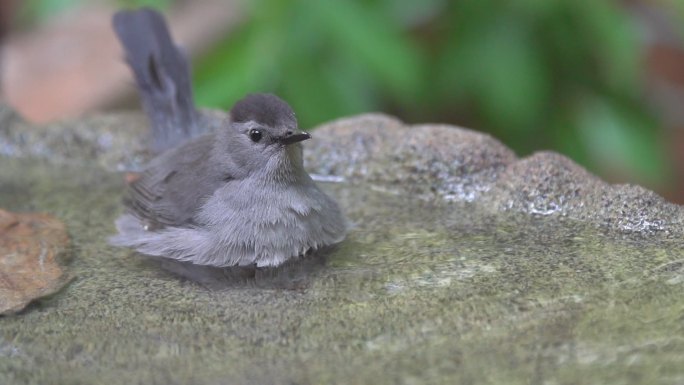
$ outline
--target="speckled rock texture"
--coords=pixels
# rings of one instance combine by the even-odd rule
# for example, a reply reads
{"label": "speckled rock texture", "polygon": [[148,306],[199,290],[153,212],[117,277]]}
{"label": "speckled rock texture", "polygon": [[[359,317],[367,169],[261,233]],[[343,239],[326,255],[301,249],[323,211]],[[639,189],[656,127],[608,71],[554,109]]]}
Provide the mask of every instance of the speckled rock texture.
{"label": "speckled rock texture", "polygon": [[[342,119],[317,128],[305,146],[307,167],[321,180],[343,181],[319,185],[337,201],[351,224],[347,238],[333,250],[272,269],[213,269],[150,259],[105,242],[115,232],[113,221],[120,213],[125,180],[116,170],[137,169],[151,156],[144,151],[146,119],[132,113],[100,116],[42,127],[30,127],[9,110],[0,109],[0,206],[19,212],[47,212],[64,221],[71,237],[68,271],[76,279],[68,286],[17,314],[0,316],[0,385],[49,384],[144,385],[295,384],[684,384],[684,243],[680,208],[639,187],[607,184],[559,154],[544,152],[520,159],[494,138],[473,131],[440,125],[407,126],[393,118],[375,114]],[[217,128],[226,116],[218,112],[207,119]]]}
{"label": "speckled rock texture", "polygon": [[513,210],[538,215],[561,215],[592,223],[605,228],[626,232],[640,232],[647,233],[661,231],[682,234],[683,217],[682,207],[668,202],[653,192],[636,185],[611,185],[599,179],[568,158],[554,152],[539,152],[511,164],[502,173],[488,194],[483,198],[483,202],[494,210]]}
{"label": "speckled rock texture", "polygon": [[[101,166],[110,171],[130,171],[139,170],[153,156],[148,149],[149,133],[147,117],[138,112],[126,112],[96,115],[39,126],[29,124],[5,105],[0,102],[0,156],[23,157],[32,157],[46,159],[54,162],[71,163],[78,163],[95,161]],[[201,118],[208,130],[214,130],[228,117],[220,111],[203,111]]]}
{"label": "speckled rock texture", "polygon": [[343,177],[347,179],[371,181],[396,192],[415,194],[424,199],[439,197],[449,200],[459,200],[472,201],[489,189],[501,171],[516,159],[512,151],[490,136],[465,129],[443,125],[424,125],[408,126],[393,117],[377,114],[369,114],[340,120],[321,126],[314,131],[314,143],[306,149],[305,158],[308,169],[318,175],[333,177]]}
{"label": "speckled rock texture", "polygon": [[369,182],[399,194],[413,194],[422,199],[440,198],[448,200],[469,201],[478,200],[493,211],[514,211],[537,215],[550,215],[563,216],[588,222],[610,230],[646,233],[660,231],[683,234],[684,212],[680,206],[668,202],[653,192],[636,185],[611,185],[599,179],[565,156],[552,152],[539,152],[519,160],[513,152],[491,136],[463,128],[443,125],[405,125],[396,119],[383,115],[371,114],[338,120],[318,127],[315,131],[315,143],[308,147],[305,156],[308,169],[317,175]]}
{"label": "speckled rock texture", "polygon": [[[537,215],[557,215],[588,222],[609,230],[650,233],[659,231],[684,235],[684,209],[666,201],[655,193],[634,185],[610,185],[591,174],[568,158],[554,152],[540,152],[521,159],[499,141],[486,134],[458,127],[438,124],[407,125],[395,118],[381,114],[366,114],[337,120],[315,128],[313,140],[305,144],[305,163],[308,170],[321,180],[341,180],[370,182],[375,188],[396,194],[411,194],[420,200],[441,199],[449,201],[480,201],[494,211],[514,211]],[[31,127],[4,105],[0,105],[0,155],[40,157],[60,162],[95,161],[108,170],[121,171],[139,170],[152,155],[146,150],[147,122],[142,114],[128,113],[96,116],[39,127]],[[204,110],[201,115],[207,130],[219,129],[228,116],[221,111]]]}

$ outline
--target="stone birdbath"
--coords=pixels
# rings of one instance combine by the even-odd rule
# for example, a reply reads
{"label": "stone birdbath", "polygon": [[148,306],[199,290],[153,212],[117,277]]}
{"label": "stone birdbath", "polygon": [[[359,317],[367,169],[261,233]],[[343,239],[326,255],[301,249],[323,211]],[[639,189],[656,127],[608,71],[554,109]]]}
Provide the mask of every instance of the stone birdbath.
{"label": "stone birdbath", "polygon": [[[124,185],[122,171],[139,168],[148,157],[143,146],[147,121],[138,114],[101,115],[47,126],[30,126],[5,106],[0,109],[0,207],[16,212],[45,212],[64,222],[72,241],[63,265],[73,280],[58,293],[39,300],[16,314],[0,316],[0,384],[66,383],[116,384],[447,383],[499,384],[545,383],[684,384],[684,209],[639,186],[607,184],[560,154],[543,152],[521,159],[494,138],[466,129],[441,125],[407,126],[392,117],[374,114],[345,118],[317,127],[305,148],[307,168],[320,179],[324,189],[338,200],[353,225],[347,240],[331,252],[274,269],[242,270],[200,268],[150,259],[129,251],[108,246]],[[204,112],[204,119],[217,126],[222,113]]]}

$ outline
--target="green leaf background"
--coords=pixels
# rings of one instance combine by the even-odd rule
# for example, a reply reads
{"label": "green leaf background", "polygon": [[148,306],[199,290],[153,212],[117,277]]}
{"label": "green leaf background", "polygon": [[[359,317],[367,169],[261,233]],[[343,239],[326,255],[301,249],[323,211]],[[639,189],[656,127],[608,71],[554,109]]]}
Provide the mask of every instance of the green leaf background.
{"label": "green leaf background", "polygon": [[[393,113],[408,122],[447,122],[490,132],[524,156],[539,149],[554,149],[564,153],[595,172],[664,188],[671,178],[661,125],[642,98],[643,48],[638,25],[621,0],[344,0],[257,0],[241,2],[246,16],[243,22],[194,65],[195,90],[199,105],[227,109],[241,97],[250,92],[275,92],[292,104],[304,129],[342,116],[371,111]],[[73,6],[79,0],[28,0],[24,9],[37,18]],[[171,0],[133,0],[116,2],[122,6],[148,5],[163,8],[170,6]],[[681,1],[662,0],[660,4],[684,21],[684,7]],[[684,36],[684,23],[678,24]]]}

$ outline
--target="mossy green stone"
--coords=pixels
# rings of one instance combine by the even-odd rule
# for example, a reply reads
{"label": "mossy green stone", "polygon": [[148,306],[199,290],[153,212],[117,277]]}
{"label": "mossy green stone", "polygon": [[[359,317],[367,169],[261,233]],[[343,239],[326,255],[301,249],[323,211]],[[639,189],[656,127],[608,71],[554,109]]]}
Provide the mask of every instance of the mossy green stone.
{"label": "mossy green stone", "polygon": [[67,223],[74,246],[69,272],[77,277],[66,289],[17,315],[0,318],[0,384],[211,384],[428,383],[565,384],[576,383],[675,384],[684,381],[684,251],[682,239],[664,234],[617,234],[580,221],[510,212],[497,214],[477,203],[430,201],[392,194],[361,182],[322,185],[340,203],[353,225],[347,240],[326,257],[325,263],[303,274],[282,270],[212,287],[192,282],[161,268],[159,262],[106,245],[106,238],[114,232],[113,221],[120,210],[123,177],[92,165],[53,165],[41,160],[0,159],[0,206],[16,211],[50,212]]}
{"label": "mossy green stone", "polygon": [[[468,130],[438,125],[408,126],[386,115],[367,115],[343,119],[318,128],[304,151],[310,171],[324,176],[343,177],[345,182],[321,185],[338,201],[353,225],[347,239],[323,257],[304,259],[277,269],[245,270],[202,269],[150,259],[105,243],[114,232],[113,220],[120,212],[124,176],[111,170],[137,169],[150,157],[144,148],[145,122],[141,115],[113,114],[40,127],[30,126],[0,103],[0,207],[14,211],[47,212],[66,222],[74,246],[67,270],[75,279],[63,291],[33,304],[17,315],[0,317],[0,384],[364,384],[464,383],[481,384],[682,384],[684,375],[684,210],[637,186],[607,184],[556,153],[540,153],[520,160],[496,139]],[[205,125],[218,129],[226,115],[204,111]]]}

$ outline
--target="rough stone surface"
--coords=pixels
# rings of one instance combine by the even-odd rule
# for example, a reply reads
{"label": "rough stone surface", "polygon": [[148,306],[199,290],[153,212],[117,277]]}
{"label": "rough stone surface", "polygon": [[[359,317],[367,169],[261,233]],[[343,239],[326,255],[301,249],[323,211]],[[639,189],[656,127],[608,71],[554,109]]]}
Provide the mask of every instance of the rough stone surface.
{"label": "rough stone surface", "polygon": [[568,158],[554,152],[539,152],[518,161],[512,151],[488,135],[457,127],[442,125],[420,125],[408,126],[393,118],[384,115],[370,114],[335,121],[315,129],[315,144],[308,148],[305,157],[309,170],[325,177],[343,177],[351,181],[366,181],[398,194],[407,193],[423,198],[441,197],[448,200],[471,201],[478,200],[495,212],[512,211],[536,215],[564,216],[591,223],[610,230],[645,233],[660,231],[676,234],[684,234],[684,211],[682,207],[668,202],[656,194],[639,186],[629,185],[611,185],[599,179]]}
{"label": "rough stone surface", "polygon": [[0,155],[18,157],[35,157],[63,163],[78,163],[90,159],[111,170],[139,167],[148,157],[143,134],[146,130],[147,122],[143,115],[136,113],[126,113],[113,115],[102,115],[67,121],[41,126],[33,126],[21,120],[12,120],[7,124],[0,126]]}
{"label": "rough stone surface", "polygon": [[[422,200],[441,199],[449,201],[479,201],[494,211],[513,211],[536,215],[563,216],[591,223],[609,230],[648,233],[660,231],[684,235],[684,210],[679,206],[667,202],[656,194],[638,186],[626,185],[610,185],[589,173],[570,159],[554,152],[540,152],[519,160],[511,150],[489,135],[458,127],[438,124],[406,125],[395,118],[380,114],[366,114],[337,120],[314,129],[314,139],[305,145],[305,164],[308,170],[321,180],[367,182],[377,189],[396,194],[408,194]],[[130,113],[96,116],[39,127],[29,126],[5,106],[0,105],[0,155],[38,157],[61,162],[96,162],[108,170],[139,170],[152,155],[146,150],[147,122],[143,115]],[[204,110],[202,116],[207,130],[219,129],[225,122],[227,115],[220,111]]]}
{"label": "rough stone surface", "polygon": [[54,213],[67,224],[73,241],[69,271],[78,278],[63,290],[19,314],[0,317],[0,384],[212,385],[227,384],[627,384],[681,384],[684,379],[684,239],[659,232],[644,234],[603,232],[593,224],[552,215],[534,215],[514,210],[496,211],[476,200],[469,203],[439,199],[421,200],[409,195],[389,193],[359,179],[351,183],[321,183],[322,188],[335,197],[353,225],[347,239],[325,259],[304,261],[273,270],[233,271],[163,265],[126,250],[107,246],[106,240],[115,230],[112,222],[121,211],[122,177],[93,164],[51,164],[40,160],[0,158],[0,207]]}
{"label": "rough stone surface", "polygon": [[[275,384],[396,383],[531,384],[617,383],[622,384],[684,384],[684,243],[681,208],[638,186],[608,185],[561,155],[545,152],[517,160],[511,151],[489,136],[458,128],[438,125],[407,126],[385,115],[364,115],[336,121],[315,130],[305,149],[308,167],[318,175],[344,183],[320,183],[339,203],[352,225],[346,240],[324,257],[298,261],[275,269],[214,269],[152,260],[106,244],[122,207],[123,176],[106,170],[135,169],[150,156],[144,152],[145,119],[128,115],[101,116],[44,127],[31,127],[0,107],[0,150],[0,184],[0,207],[53,213],[67,224],[72,238],[69,271],[78,278],[70,286],[19,314],[0,317],[0,384]],[[218,112],[207,120],[215,130],[226,116]]]}
{"label": "rough stone surface", "polygon": [[63,270],[58,259],[59,254],[67,248],[69,241],[64,224],[55,218],[45,214],[16,214],[0,209],[0,315],[18,312],[35,299],[53,294],[62,288],[67,281]]}
{"label": "rough stone surface", "polygon": [[657,231],[671,232],[681,235],[684,215],[682,207],[668,202],[653,192],[636,185],[611,185],[599,179],[568,158],[554,152],[539,152],[511,164],[502,172],[499,178],[487,195],[483,197],[483,202],[495,211],[511,210],[536,215],[560,215],[596,224],[601,227],[626,232],[634,232],[649,233]]}
{"label": "rough stone surface", "polygon": [[441,197],[448,200],[459,200],[472,201],[488,189],[504,167],[517,159],[512,151],[490,136],[466,129],[444,125],[422,125],[408,126],[389,116],[377,114],[370,114],[338,120],[315,129],[315,143],[308,147],[305,153],[306,164],[309,170],[317,175],[371,181],[398,193],[410,193],[425,198]]}
{"label": "rough stone surface", "polygon": [[[35,157],[63,163],[78,163],[95,161],[101,166],[110,171],[137,171],[154,155],[148,150],[147,141],[149,131],[147,118],[139,112],[130,112],[96,115],[39,126],[28,124],[5,105],[0,103],[0,156],[23,157]],[[226,120],[226,114],[219,111],[206,110],[202,112],[201,117],[207,130],[215,130]]]}

